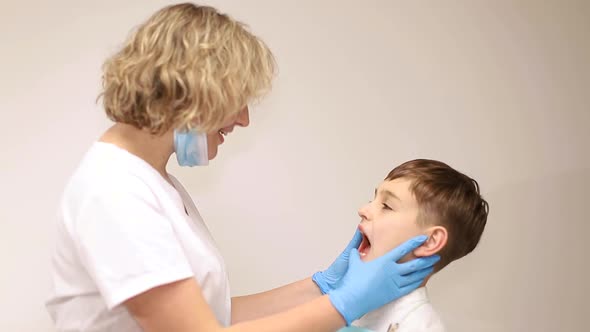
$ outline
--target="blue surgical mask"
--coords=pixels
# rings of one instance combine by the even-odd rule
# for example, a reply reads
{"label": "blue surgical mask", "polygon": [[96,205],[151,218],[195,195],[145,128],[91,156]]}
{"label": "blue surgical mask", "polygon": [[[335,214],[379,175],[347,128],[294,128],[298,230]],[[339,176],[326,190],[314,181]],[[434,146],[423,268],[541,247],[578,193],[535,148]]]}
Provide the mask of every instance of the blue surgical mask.
{"label": "blue surgical mask", "polygon": [[208,165],[209,161],[208,157],[207,138],[206,133],[199,132],[195,129],[189,130],[174,130],[174,144],[177,160],[180,166],[201,166]]}

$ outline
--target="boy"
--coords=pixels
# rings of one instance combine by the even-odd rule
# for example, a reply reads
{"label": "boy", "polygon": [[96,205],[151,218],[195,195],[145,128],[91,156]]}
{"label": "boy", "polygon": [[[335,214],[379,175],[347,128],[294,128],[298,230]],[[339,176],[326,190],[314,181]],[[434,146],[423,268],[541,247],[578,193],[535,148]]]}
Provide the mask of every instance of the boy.
{"label": "boy", "polygon": [[[479,241],[486,224],[488,213],[488,203],[481,197],[478,184],[475,180],[438,161],[421,159],[407,162],[393,169],[375,191],[375,199],[358,210],[361,221],[359,229],[364,237],[358,249],[362,260],[369,261],[382,255],[412,237],[422,234],[428,235],[428,240],[421,246],[403,258],[400,262],[408,261],[414,258],[438,254],[442,259],[435,265],[433,274],[439,271],[447,265],[473,251]],[[444,327],[439,317],[429,302],[425,286],[430,276],[428,276],[420,288],[405,296],[379,309],[369,313],[352,324],[356,326],[379,332],[404,332],[445,331]]]}

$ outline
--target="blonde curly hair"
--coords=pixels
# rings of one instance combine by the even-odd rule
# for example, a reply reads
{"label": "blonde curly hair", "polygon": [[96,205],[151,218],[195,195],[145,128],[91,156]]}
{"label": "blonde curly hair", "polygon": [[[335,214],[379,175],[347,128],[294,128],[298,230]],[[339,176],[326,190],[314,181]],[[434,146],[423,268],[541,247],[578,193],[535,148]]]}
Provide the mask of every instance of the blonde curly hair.
{"label": "blonde curly hair", "polygon": [[157,12],[133,32],[121,50],[106,61],[103,66],[103,90],[99,96],[103,101],[104,109],[111,120],[133,125],[141,129],[145,128],[154,134],[162,134],[172,128],[197,128],[202,131],[209,132],[219,129],[222,123],[235,116],[249,103],[261,97],[270,90],[276,67],[273,54],[262,40],[250,33],[244,24],[235,20],[211,7],[185,3],[165,7]]}

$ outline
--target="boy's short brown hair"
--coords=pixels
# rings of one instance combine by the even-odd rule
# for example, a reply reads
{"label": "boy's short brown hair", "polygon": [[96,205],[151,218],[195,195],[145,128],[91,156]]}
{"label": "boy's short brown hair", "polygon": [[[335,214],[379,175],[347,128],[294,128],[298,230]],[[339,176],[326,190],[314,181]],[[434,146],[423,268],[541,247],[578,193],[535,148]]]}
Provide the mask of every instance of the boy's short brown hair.
{"label": "boy's short brown hair", "polygon": [[474,250],[480,239],[485,227],[489,210],[488,203],[482,198],[477,181],[457,171],[446,164],[436,160],[416,159],[402,164],[391,171],[385,179],[389,181],[400,178],[411,180],[410,190],[414,196],[419,206],[419,213],[417,222],[423,225],[439,225],[445,227],[448,233],[447,245],[438,253],[442,259],[435,265],[435,271],[438,271],[453,261],[459,259]]}

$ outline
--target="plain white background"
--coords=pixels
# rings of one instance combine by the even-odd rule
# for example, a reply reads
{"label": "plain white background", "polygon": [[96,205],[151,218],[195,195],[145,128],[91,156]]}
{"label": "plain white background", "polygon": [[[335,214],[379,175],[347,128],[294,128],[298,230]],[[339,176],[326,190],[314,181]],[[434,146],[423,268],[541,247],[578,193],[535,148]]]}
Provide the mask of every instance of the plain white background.
{"label": "plain white background", "polygon": [[[584,331],[588,319],[589,274],[586,240],[590,230],[587,214],[590,162],[590,6],[588,1],[392,1],[321,1],[207,1],[246,23],[274,49],[280,69],[272,94],[252,110],[251,128],[235,130],[221,147],[219,156],[208,168],[180,169],[172,159],[169,171],[181,179],[194,198],[227,260],[234,296],[264,290],[308,276],[329,264],[348,242],[359,220],[355,210],[372,197],[373,189],[395,165],[417,157],[440,159],[476,178],[491,206],[487,229],[476,252],[442,270],[429,284],[431,297],[451,331]],[[53,331],[43,304],[49,288],[49,260],[57,203],[65,182],[90,144],[109,124],[95,100],[99,90],[102,61],[123,42],[129,31],[168,1],[2,1],[0,8],[0,96],[2,157],[0,179],[0,331]]]}

